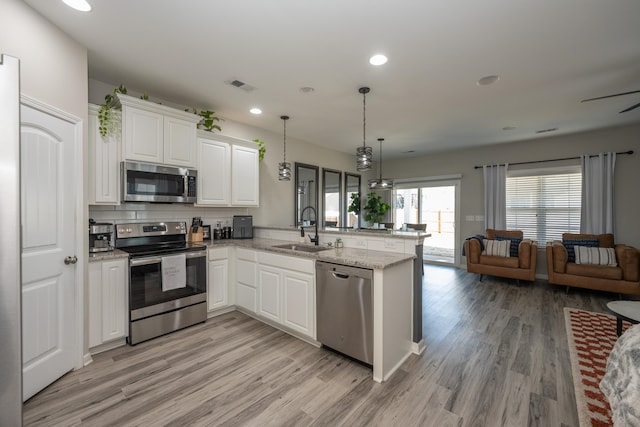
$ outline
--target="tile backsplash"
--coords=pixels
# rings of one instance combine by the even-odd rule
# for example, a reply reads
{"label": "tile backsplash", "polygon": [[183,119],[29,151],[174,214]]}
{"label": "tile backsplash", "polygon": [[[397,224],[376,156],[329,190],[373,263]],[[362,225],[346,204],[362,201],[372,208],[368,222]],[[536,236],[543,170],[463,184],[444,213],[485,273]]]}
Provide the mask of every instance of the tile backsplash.
{"label": "tile backsplash", "polygon": [[245,215],[250,214],[248,208],[202,207],[195,207],[191,205],[169,204],[135,203],[125,203],[118,206],[103,206],[93,205],[89,206],[89,217],[93,219],[97,222],[108,222],[116,224],[134,222],[161,221],[186,221],[189,226],[193,217],[201,217],[205,225],[210,225],[214,229],[217,223],[220,223],[222,227],[227,226],[232,226],[232,220],[234,215]]}

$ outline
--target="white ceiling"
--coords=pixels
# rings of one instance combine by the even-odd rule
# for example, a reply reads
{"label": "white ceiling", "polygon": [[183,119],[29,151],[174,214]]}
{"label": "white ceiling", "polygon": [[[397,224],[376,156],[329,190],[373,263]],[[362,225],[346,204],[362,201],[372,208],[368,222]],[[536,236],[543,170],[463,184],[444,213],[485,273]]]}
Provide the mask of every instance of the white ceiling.
{"label": "white ceiling", "polygon": [[[90,13],[75,12],[58,0],[24,0],[89,49],[89,78],[115,84],[124,83],[131,91],[148,93],[154,98],[215,110],[219,116],[282,134],[281,114],[288,114],[287,135],[349,153],[362,143],[362,96],[357,92],[360,86],[372,87],[367,99],[367,143],[378,152],[377,137],[385,137],[384,158],[398,158],[442,150],[543,137],[535,132],[556,127],[555,135],[640,122],[640,108],[619,115],[621,110],[640,102],[640,93],[584,103],[582,99],[640,89],[640,1],[636,0],[439,0],[208,0],[88,0],[94,8]],[[375,53],[385,53],[390,62],[378,68],[367,61]],[[492,86],[477,86],[479,77],[497,74],[501,79]],[[225,83],[237,79],[257,88],[249,93]],[[262,116],[253,116],[247,111],[254,105],[263,109]],[[305,85],[316,89],[309,95],[298,90]]]}

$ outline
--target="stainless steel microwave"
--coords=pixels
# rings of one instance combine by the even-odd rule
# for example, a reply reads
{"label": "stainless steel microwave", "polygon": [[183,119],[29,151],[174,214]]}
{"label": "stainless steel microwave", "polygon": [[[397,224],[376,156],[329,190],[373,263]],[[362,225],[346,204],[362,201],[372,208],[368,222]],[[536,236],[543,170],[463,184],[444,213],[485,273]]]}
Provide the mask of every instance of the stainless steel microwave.
{"label": "stainless steel microwave", "polygon": [[121,163],[122,181],[122,201],[127,202],[184,203],[196,203],[196,191],[197,171],[192,169],[174,167],[152,164],[125,161]]}

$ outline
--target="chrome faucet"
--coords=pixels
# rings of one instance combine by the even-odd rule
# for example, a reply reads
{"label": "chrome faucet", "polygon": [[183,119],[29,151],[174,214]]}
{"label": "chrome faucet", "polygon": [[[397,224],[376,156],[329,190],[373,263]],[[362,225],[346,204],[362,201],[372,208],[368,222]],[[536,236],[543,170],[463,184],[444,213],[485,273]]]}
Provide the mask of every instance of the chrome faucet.
{"label": "chrome faucet", "polygon": [[315,221],[315,234],[314,238],[310,237],[310,241],[314,243],[317,247],[319,245],[318,224],[317,212],[313,206],[308,206],[304,208],[303,208],[300,215],[300,223],[301,237],[304,237],[304,224],[303,217],[306,210],[310,209],[313,213]]}

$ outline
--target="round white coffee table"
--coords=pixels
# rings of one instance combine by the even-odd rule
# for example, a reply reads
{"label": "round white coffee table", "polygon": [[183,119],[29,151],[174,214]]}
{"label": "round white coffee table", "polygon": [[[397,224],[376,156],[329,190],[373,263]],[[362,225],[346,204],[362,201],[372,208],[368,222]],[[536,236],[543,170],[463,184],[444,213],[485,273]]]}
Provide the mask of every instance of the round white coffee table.
{"label": "round white coffee table", "polygon": [[622,332],[622,321],[624,320],[635,324],[640,322],[640,301],[629,301],[621,300],[619,301],[614,301],[607,303],[607,307],[616,317],[616,331],[618,336],[620,336]]}

